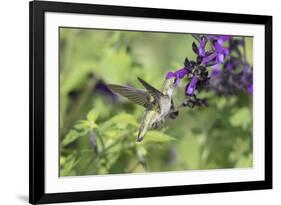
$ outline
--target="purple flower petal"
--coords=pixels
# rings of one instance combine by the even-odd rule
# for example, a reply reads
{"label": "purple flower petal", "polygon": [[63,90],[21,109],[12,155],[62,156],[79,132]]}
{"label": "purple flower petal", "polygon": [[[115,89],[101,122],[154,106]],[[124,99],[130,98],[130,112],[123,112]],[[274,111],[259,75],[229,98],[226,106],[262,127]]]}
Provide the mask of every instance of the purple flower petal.
{"label": "purple flower petal", "polygon": [[217,38],[217,36],[213,35],[206,35],[206,38],[209,40],[216,40]]}
{"label": "purple flower petal", "polygon": [[226,35],[222,35],[218,37],[217,42],[221,45],[223,45],[224,42],[231,39],[231,36]]}
{"label": "purple flower petal", "polygon": [[199,47],[204,48],[205,48],[207,42],[206,38],[203,38],[200,40]]}
{"label": "purple flower petal", "polygon": [[252,72],[250,67],[247,63],[246,65],[244,65],[243,69],[243,73],[246,74],[251,74]]}
{"label": "purple flower petal", "polygon": [[226,67],[229,71],[230,70],[234,67],[233,63],[228,62],[226,65]]}
{"label": "purple flower petal", "polygon": [[215,53],[213,53],[209,55],[204,57],[202,61],[203,64],[206,64],[211,61],[215,58],[217,54]]}
{"label": "purple flower petal", "polygon": [[178,78],[182,79],[183,77],[189,73],[189,72],[187,68],[183,68],[179,70],[174,73],[178,76]]}
{"label": "purple flower petal", "polygon": [[173,73],[174,72],[168,72],[166,76],[166,79],[170,79],[170,78],[174,77],[176,78],[176,82],[175,83],[177,87],[181,78],[182,79],[185,75],[186,75],[190,72],[189,71],[188,69],[184,67],[185,68],[182,68]]}
{"label": "purple flower petal", "polygon": [[180,69],[175,72],[168,72],[166,76],[166,79],[173,78],[171,77],[176,77],[181,79],[190,72],[188,70],[187,68],[182,68]]}
{"label": "purple flower petal", "polygon": [[175,73],[171,72],[168,72],[166,75],[166,79],[169,79],[176,76]]}
{"label": "purple flower petal", "polygon": [[220,74],[221,70],[220,72],[219,64],[215,64],[213,67],[213,69],[211,75],[211,79],[212,79],[216,77]]}
{"label": "purple flower petal", "polygon": [[219,63],[223,63],[224,59],[224,55],[220,53],[218,54],[217,54],[216,58],[216,62]]}
{"label": "purple flower petal", "polygon": [[229,54],[229,50],[223,47],[222,46],[220,43],[216,42],[213,46],[214,49],[217,54],[216,58],[216,62],[219,63],[223,63],[224,59],[225,56]]}
{"label": "purple flower petal", "polygon": [[191,81],[187,87],[186,90],[186,94],[189,95],[193,95],[196,89],[196,85],[198,80],[196,76],[193,76],[192,80]]}
{"label": "purple flower petal", "polygon": [[223,48],[223,54],[225,55],[229,55],[230,52],[228,48]]}
{"label": "purple flower petal", "polygon": [[223,48],[221,44],[217,43],[215,43],[213,47],[214,47],[215,51],[218,53],[222,53],[223,52]]}
{"label": "purple flower petal", "polygon": [[208,40],[215,40],[221,45],[223,45],[224,42],[231,39],[231,36],[225,35],[208,35],[206,36]]}
{"label": "purple flower petal", "polygon": [[253,83],[251,83],[248,87],[248,91],[252,96],[253,94]]}
{"label": "purple flower petal", "polygon": [[206,38],[204,38],[200,40],[198,51],[199,56],[203,56],[204,57],[206,52],[205,51],[205,47],[207,42]]}
{"label": "purple flower petal", "polygon": [[203,48],[199,47],[198,50],[199,57],[200,56],[205,56],[205,52],[206,54],[205,49],[206,48]]}

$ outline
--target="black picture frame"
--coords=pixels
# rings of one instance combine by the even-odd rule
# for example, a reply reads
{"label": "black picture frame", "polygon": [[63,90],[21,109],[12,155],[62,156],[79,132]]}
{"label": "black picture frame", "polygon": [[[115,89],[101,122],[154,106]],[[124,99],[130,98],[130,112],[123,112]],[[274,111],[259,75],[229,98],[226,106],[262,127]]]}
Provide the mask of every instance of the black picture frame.
{"label": "black picture frame", "polygon": [[[89,4],[37,1],[33,1],[29,3],[30,21],[30,32],[29,30],[30,54],[30,86],[29,84],[30,100],[29,115],[30,129],[29,127],[30,137],[29,150],[30,154],[29,161],[29,202],[33,204],[82,201],[114,199],[162,196],[222,192],[268,189],[272,189],[272,16],[238,14],[207,12],[163,9],[97,5]],[[265,26],[265,120],[265,180],[261,181],[253,181],[229,183],[205,184],[174,186],[163,187],[143,188],[97,191],[89,191],[65,193],[54,193],[50,194],[45,192],[45,170],[44,162],[45,154],[44,140],[45,136],[45,86],[44,65],[45,61],[44,56],[44,31],[45,19],[44,14],[47,12],[55,12],[104,15],[140,17],[189,20],[217,22],[257,24]]]}

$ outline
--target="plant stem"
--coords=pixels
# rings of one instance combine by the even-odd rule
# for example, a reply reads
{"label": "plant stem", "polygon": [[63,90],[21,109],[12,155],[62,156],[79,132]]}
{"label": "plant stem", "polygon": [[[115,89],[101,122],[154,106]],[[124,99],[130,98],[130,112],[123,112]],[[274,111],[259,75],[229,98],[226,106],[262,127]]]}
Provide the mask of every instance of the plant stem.
{"label": "plant stem", "polygon": [[126,132],[122,134],[119,139],[118,139],[111,144],[106,147],[104,142],[102,138],[98,132],[97,134],[97,138],[100,140],[102,148],[101,152],[99,152],[96,156],[96,157],[90,159],[88,163],[88,167],[87,165],[84,170],[86,171],[89,167],[90,166],[94,163],[95,163],[99,160],[103,159],[103,158],[107,161],[109,160],[105,157],[107,157],[107,153],[109,149],[110,150],[113,147],[119,144],[120,143],[122,143],[126,138],[123,137],[127,135],[131,132]]}

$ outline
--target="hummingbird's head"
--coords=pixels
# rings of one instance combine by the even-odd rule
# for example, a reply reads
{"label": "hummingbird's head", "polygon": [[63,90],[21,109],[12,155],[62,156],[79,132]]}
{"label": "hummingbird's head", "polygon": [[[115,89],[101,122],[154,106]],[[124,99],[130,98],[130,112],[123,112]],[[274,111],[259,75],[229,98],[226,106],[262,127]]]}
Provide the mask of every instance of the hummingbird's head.
{"label": "hummingbird's head", "polygon": [[171,96],[172,96],[173,92],[177,86],[177,79],[176,77],[172,77],[170,78],[165,80],[164,83],[163,89],[163,93],[168,95]]}

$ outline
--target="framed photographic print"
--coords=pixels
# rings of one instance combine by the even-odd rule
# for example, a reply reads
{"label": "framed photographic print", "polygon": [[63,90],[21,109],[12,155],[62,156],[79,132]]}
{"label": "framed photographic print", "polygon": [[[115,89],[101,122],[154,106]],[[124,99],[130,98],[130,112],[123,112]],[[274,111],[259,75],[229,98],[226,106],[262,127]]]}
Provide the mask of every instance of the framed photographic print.
{"label": "framed photographic print", "polygon": [[32,1],[30,5],[30,204],[128,198],[265,189],[272,189],[272,16],[267,16],[146,8],[51,2]]}

